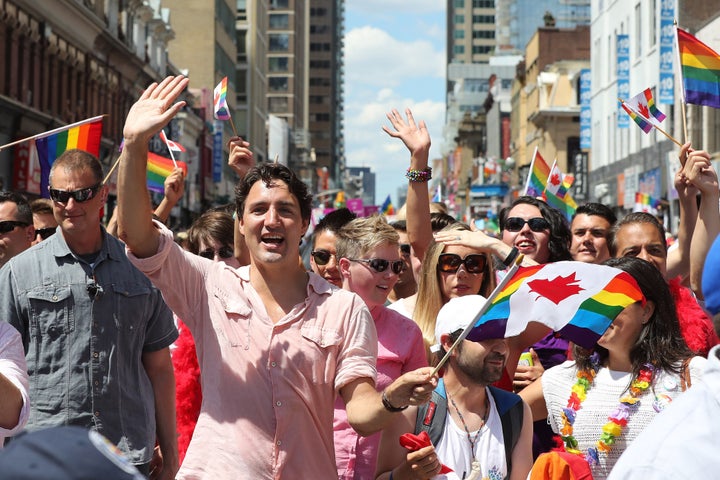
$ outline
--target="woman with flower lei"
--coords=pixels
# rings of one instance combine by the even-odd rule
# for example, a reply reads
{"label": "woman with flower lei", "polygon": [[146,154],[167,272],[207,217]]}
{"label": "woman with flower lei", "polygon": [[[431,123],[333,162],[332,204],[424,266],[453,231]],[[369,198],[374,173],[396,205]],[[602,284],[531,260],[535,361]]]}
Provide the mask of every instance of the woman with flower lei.
{"label": "woman with flower lei", "polygon": [[663,409],[690,384],[699,379],[706,359],[694,357],[682,338],[671,295],[659,271],[649,263],[632,256],[608,260],[606,264],[626,271],[635,278],[645,297],[645,301],[628,306],[618,315],[592,351],[574,347],[575,359],[547,370],[542,377],[521,392],[521,396],[531,406],[534,420],[546,418],[562,440],[564,451],[584,457],[590,466],[594,479],[606,478],[624,450],[650,422]]}

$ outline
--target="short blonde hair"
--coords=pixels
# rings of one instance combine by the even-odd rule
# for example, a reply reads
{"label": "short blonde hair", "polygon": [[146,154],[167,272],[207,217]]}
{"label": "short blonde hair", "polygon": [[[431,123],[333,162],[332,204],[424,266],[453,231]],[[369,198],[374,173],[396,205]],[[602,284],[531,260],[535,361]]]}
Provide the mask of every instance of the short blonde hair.
{"label": "short blonde hair", "polygon": [[349,222],[340,229],[336,234],[337,238],[336,243],[336,258],[359,258],[378,246],[388,244],[395,245],[399,245],[399,235],[394,228],[389,225],[384,217],[378,215],[374,215],[370,217],[358,218]]}

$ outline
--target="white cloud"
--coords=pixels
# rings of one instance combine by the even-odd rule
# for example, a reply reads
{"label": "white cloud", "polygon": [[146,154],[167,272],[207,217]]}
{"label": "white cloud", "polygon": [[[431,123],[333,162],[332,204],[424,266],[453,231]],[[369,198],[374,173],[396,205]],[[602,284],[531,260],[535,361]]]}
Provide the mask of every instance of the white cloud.
{"label": "white cloud", "polygon": [[347,9],[359,13],[377,15],[379,14],[391,16],[406,14],[409,18],[421,14],[445,12],[445,1],[439,0],[347,0],[346,5]]}
{"label": "white cloud", "polygon": [[365,86],[396,87],[408,78],[420,76],[442,78],[445,74],[445,52],[441,50],[436,50],[434,45],[428,40],[401,41],[393,37],[385,31],[371,26],[364,26],[352,30],[347,33],[345,40],[345,76],[347,85],[359,84]]}

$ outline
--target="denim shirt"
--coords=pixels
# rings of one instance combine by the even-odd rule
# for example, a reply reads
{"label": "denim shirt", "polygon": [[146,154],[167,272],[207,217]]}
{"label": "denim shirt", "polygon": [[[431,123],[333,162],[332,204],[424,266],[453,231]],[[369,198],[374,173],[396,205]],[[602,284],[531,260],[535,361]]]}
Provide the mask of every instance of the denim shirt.
{"label": "denim shirt", "polygon": [[142,353],[163,349],[170,345],[178,336],[170,311],[151,282],[128,261],[122,243],[103,231],[103,245],[92,266],[71,252],[61,233],[55,235],[15,257],[0,270],[0,319],[8,321],[20,331],[25,349],[30,383],[31,413],[27,428],[32,430],[59,425],[76,425],[96,429],[122,450],[133,463],[146,463],[151,459],[155,440],[155,414],[153,389],[142,362]]}

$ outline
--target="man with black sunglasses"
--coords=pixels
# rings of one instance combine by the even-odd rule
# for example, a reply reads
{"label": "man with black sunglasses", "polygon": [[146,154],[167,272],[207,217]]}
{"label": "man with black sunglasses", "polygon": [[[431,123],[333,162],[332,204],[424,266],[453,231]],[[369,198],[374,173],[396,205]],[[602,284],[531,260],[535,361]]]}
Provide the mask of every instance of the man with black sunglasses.
{"label": "man with black sunglasses", "polygon": [[58,224],[54,217],[52,201],[46,198],[40,198],[30,202],[30,207],[32,212],[33,222],[35,229],[35,238],[32,244],[34,245],[50,237],[56,232]]}
{"label": "man with black sunglasses", "polygon": [[310,224],[312,197],[306,186],[288,167],[274,162],[254,166],[237,185],[235,194],[238,222],[250,255],[250,265],[233,270],[182,251],[164,226],[151,222],[150,205],[144,183],[146,177],[148,141],[179,112],[186,102],[175,102],[189,81],[180,75],[149,86],[129,111],[124,128],[125,147],[121,155],[118,179],[119,230],[128,247],[128,257],[159,287],[172,310],[185,321],[194,335],[200,364],[203,402],[198,424],[177,478],[336,478],[332,435],[333,405],[338,395],[344,399],[350,424],[364,436],[382,429],[395,414],[409,405],[427,402],[436,383],[429,368],[406,373],[380,393],[375,390],[377,337],[370,313],[355,294],[335,288],[314,273],[308,273],[298,260],[300,242]]}
{"label": "man with black sunglasses", "polygon": [[157,440],[162,458],[157,478],[172,479],[178,467],[175,428],[174,376],[168,347],[178,337],[172,316],[157,288],[128,261],[123,244],[105,231],[100,222],[100,212],[106,200],[108,187],[102,184],[103,174],[101,163],[92,155],[82,150],[68,150],[56,159],[51,168],[49,179],[54,215],[59,224],[59,232],[12,259],[0,271],[0,318],[12,324],[22,336],[30,378],[30,395],[32,406],[27,428],[33,430],[62,425],[75,425],[97,430],[123,451],[131,462],[147,475]]}
{"label": "man with black sunglasses", "polygon": [[0,267],[7,263],[13,257],[29,248],[31,245],[35,234],[30,206],[24,196],[14,192],[6,191],[0,191]]}

